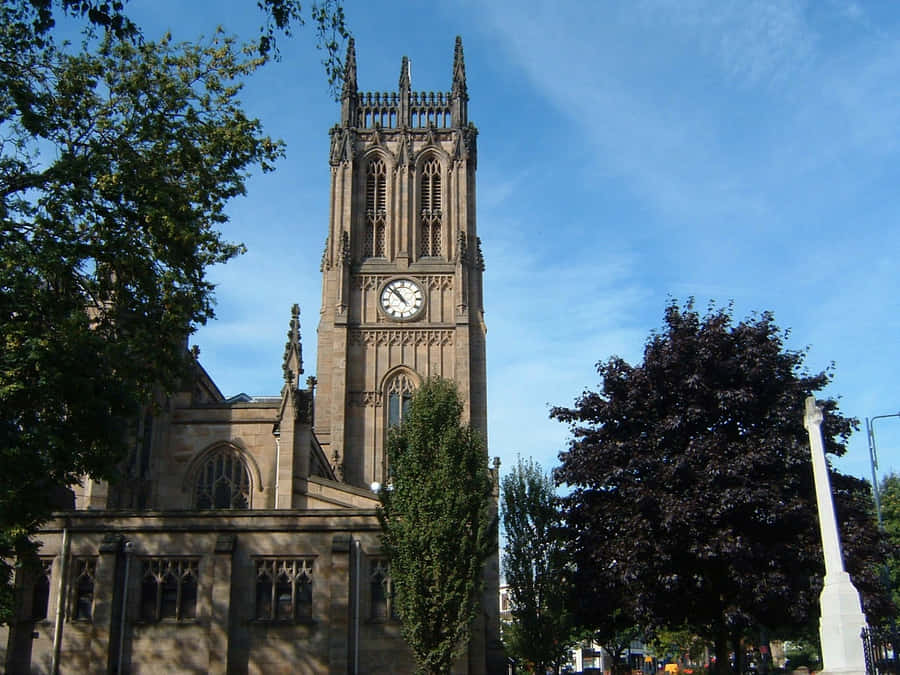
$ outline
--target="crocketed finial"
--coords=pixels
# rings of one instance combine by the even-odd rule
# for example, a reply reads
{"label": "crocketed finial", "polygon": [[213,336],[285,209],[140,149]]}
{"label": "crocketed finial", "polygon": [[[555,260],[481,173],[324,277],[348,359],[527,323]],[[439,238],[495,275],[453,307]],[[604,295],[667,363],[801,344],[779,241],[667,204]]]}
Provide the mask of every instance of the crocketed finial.
{"label": "crocketed finial", "polygon": [[453,75],[451,96],[467,97],[466,75],[462,42],[461,36],[456,36],[453,69]]}
{"label": "crocketed finial", "polygon": [[299,322],[300,309],[298,304],[293,304],[291,312],[292,316],[287,334],[288,339],[286,343],[283,361],[283,372],[285,382],[295,389],[298,385],[299,379],[299,375],[303,373],[302,354],[300,331],[300,320]]}
{"label": "crocketed finial", "polygon": [[354,38],[350,37],[348,41],[347,51],[345,60],[344,77],[342,92],[342,99],[357,95],[357,68]]}
{"label": "crocketed finial", "polygon": [[399,81],[399,89],[401,92],[406,91],[408,92],[411,86],[410,62],[408,57],[404,55],[401,62],[401,71]]}

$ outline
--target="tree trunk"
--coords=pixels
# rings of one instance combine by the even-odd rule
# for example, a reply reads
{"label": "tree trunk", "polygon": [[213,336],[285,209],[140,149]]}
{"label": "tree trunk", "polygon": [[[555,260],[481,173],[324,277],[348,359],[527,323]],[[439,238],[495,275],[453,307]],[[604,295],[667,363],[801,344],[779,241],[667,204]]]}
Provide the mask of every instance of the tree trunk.
{"label": "tree trunk", "polygon": [[734,670],[738,675],[742,675],[746,670],[746,656],[745,651],[742,645],[742,638],[740,634],[736,633],[732,635],[732,645],[735,656],[735,665]]}
{"label": "tree trunk", "polygon": [[770,670],[771,652],[768,631],[764,626],[760,630],[760,657],[761,655],[760,672],[761,675],[769,675]]}
{"label": "tree trunk", "polygon": [[731,668],[729,660],[729,636],[725,630],[722,630],[717,633],[715,640],[715,647],[716,665],[715,672],[719,675],[731,675]]}

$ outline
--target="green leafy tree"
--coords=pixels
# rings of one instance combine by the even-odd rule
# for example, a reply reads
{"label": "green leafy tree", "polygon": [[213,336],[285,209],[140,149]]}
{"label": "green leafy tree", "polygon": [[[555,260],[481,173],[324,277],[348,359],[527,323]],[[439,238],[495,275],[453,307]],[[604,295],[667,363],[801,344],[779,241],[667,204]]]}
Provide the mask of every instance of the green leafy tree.
{"label": "green leafy tree", "polygon": [[[191,331],[213,317],[213,286],[205,276],[209,267],[240,254],[242,246],[224,241],[217,229],[226,219],[225,204],[244,192],[246,176],[254,167],[268,172],[283,152],[282,144],[263,134],[260,122],[246,116],[238,97],[243,80],[273,55],[275,31],[289,31],[301,6],[291,0],[260,1],[267,18],[258,41],[246,48],[220,32],[198,44],[173,44],[169,37],[148,41],[124,13],[124,3],[117,0],[0,0],[0,279],[0,615],[0,621],[10,620],[12,608],[10,557],[26,558],[34,551],[29,537],[55,508],[65,504],[55,497],[84,475],[112,481],[123,455],[130,423],[156,391],[172,391],[189,363],[184,343]],[[82,19],[88,33],[80,46],[56,43],[53,28],[60,13]],[[320,15],[312,15],[325,28],[332,18],[342,30],[342,14]]]}
{"label": "green leafy tree", "polygon": [[661,629],[656,631],[652,638],[647,643],[648,648],[660,659],[664,658],[688,665],[702,665],[709,650],[708,642],[688,629],[679,628],[677,629]]}
{"label": "green leafy tree", "polygon": [[390,466],[390,482],[380,493],[381,505],[379,515],[396,595],[395,601],[404,634],[422,673],[445,674],[466,647],[471,624],[477,616],[483,584],[483,566],[488,557],[496,552],[497,538],[495,510],[494,481],[489,470],[484,443],[477,432],[461,423],[462,405],[454,382],[434,377],[425,382],[413,396],[406,421],[391,430],[386,448]]}
{"label": "green leafy tree", "polygon": [[[99,29],[118,39],[140,39],[141,28],[129,18],[125,10],[128,0],[0,0],[4,17],[5,39],[14,38],[23,52],[42,48],[53,42],[52,32],[59,14],[85,20],[90,35]],[[334,85],[342,76],[342,65],[339,55],[340,42],[349,37],[341,0],[317,0],[305,4],[299,0],[257,0],[256,5],[263,12],[264,22],[251,48],[263,57],[277,55],[277,34],[291,37],[295,26],[303,26],[308,19],[314,24],[317,36],[317,46],[326,53],[322,62],[326,69],[329,85]],[[0,73],[3,82],[15,85],[22,75],[7,62]]]}
{"label": "green leafy tree", "polygon": [[611,672],[616,673],[631,673],[631,666],[623,660],[628,649],[634,641],[640,639],[643,635],[643,629],[634,623],[633,619],[623,605],[610,603],[603,607],[599,606],[592,613],[599,616],[592,625],[593,629],[591,633],[592,640],[601,646],[611,658]]}
{"label": "green leafy tree", "polygon": [[883,525],[890,550],[887,560],[888,572],[893,604],[896,614],[900,609],[900,475],[893,472],[883,478],[880,485],[880,501]]}
{"label": "green leafy tree", "polygon": [[[804,353],[785,349],[784,335],[767,312],[734,324],[730,310],[712,307],[701,317],[689,301],[682,309],[673,300],[666,309],[663,329],[651,335],[645,347],[643,363],[635,367],[616,357],[597,365],[603,383],[600,391],[586,391],[571,408],[555,408],[551,414],[572,426],[573,438],[556,477],[573,488],[566,500],[566,519],[577,532],[573,558],[581,569],[597,571],[595,584],[584,583],[583,593],[603,596],[603,584],[612,570],[632,597],[638,622],[651,627],[683,626],[715,643],[718,667],[728,669],[728,642],[738,646],[742,637],[762,627],[786,631],[801,630],[816,612],[823,573],[808,437],[802,423],[804,399],[830,383],[830,373],[809,374],[803,370]],[[882,553],[862,482],[832,472],[838,516],[842,520],[847,567],[864,596],[867,612],[876,614],[880,588],[872,563]],[[833,455],[841,455],[856,421],[841,416],[833,399],[823,402],[825,449]]]}
{"label": "green leafy tree", "polygon": [[566,550],[566,539],[553,479],[543,473],[538,463],[521,460],[501,482],[501,520],[505,536],[502,565],[511,600],[512,623],[504,629],[505,643],[511,655],[534,668],[534,672],[543,673],[551,666],[557,673],[575,640],[573,616],[568,608],[570,575]]}

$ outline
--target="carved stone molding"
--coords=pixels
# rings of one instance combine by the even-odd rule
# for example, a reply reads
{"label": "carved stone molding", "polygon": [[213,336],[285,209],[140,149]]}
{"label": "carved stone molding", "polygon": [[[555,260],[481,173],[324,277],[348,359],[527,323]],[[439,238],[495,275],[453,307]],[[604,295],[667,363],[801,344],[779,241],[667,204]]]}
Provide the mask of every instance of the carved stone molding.
{"label": "carved stone molding", "polygon": [[476,237],[476,264],[479,270],[483,272],[485,271],[485,263],[483,254],[482,250],[480,237]]}
{"label": "carved stone molding", "polygon": [[341,231],[340,252],[341,261],[343,265],[351,265],[351,252],[348,232],[345,230]]}
{"label": "carved stone molding", "polygon": [[446,275],[428,275],[421,278],[424,284],[431,290],[451,290],[453,286],[453,276],[448,274]]}
{"label": "carved stone molding", "polygon": [[331,131],[330,163],[333,168],[339,164],[346,165],[350,163],[356,155],[356,135],[353,129],[346,129],[336,126]]}
{"label": "carved stone molding", "polygon": [[458,262],[468,262],[468,240],[467,233],[461,230],[458,234],[457,248],[456,257]]}
{"label": "carved stone molding", "polygon": [[320,272],[332,269],[331,261],[328,256],[329,241],[330,237],[326,237],[324,248],[320,264]]}
{"label": "carved stone molding", "polygon": [[[453,286],[453,274],[441,274],[425,275],[411,274],[411,276],[418,280],[426,287],[430,290],[451,290]],[[396,275],[376,275],[365,274],[355,277],[353,281],[354,285],[357,290],[376,290],[386,281]]]}
{"label": "carved stone molding", "polygon": [[352,344],[363,344],[367,346],[402,345],[417,346],[421,345],[438,346],[448,346],[454,343],[454,331],[450,329],[357,329],[350,332],[349,339]]}
{"label": "carved stone molding", "polygon": [[380,407],[382,404],[382,396],[381,392],[373,391],[351,391],[349,394],[349,399],[350,405],[357,407]]}
{"label": "carved stone molding", "polygon": [[379,275],[362,275],[354,279],[356,288],[359,290],[377,290],[377,289],[386,277]]}

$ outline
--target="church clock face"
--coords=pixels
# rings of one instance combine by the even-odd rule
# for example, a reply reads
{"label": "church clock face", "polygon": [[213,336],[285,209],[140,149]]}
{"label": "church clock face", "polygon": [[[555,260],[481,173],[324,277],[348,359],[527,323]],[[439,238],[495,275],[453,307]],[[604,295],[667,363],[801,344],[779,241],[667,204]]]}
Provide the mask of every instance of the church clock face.
{"label": "church clock face", "polygon": [[402,278],[391,280],[385,284],[380,294],[380,305],[385,314],[389,317],[396,320],[408,320],[416,318],[424,309],[425,297],[422,289],[414,280]]}

